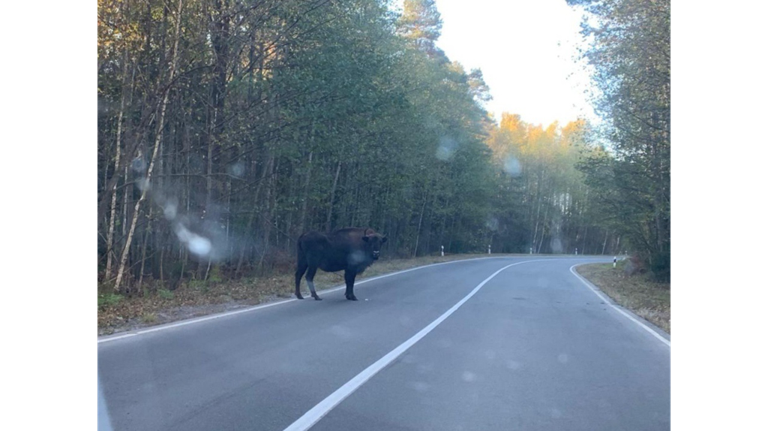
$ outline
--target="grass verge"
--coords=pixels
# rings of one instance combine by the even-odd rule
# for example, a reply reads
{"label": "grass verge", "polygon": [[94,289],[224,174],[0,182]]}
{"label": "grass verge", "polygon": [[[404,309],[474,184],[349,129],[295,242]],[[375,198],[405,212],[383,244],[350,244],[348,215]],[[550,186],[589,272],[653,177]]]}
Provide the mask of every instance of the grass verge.
{"label": "grass verge", "polygon": [[651,280],[648,274],[625,275],[624,267],[628,261],[624,260],[618,263],[615,269],[612,264],[589,264],[576,267],[577,272],[610,297],[618,304],[628,309],[667,332],[671,333],[671,322],[670,283],[659,283]]}
{"label": "grass verge", "polygon": [[[104,335],[172,322],[173,321],[232,310],[292,297],[294,290],[294,275],[290,273],[228,281],[211,281],[191,280],[180,285],[174,292],[161,287],[140,296],[123,296],[112,293],[103,293],[99,295],[98,306],[98,334]],[[377,262],[367,269],[357,280],[362,280],[380,275],[399,271],[429,264],[480,257],[489,257],[485,255],[452,255],[443,257],[437,256],[427,256],[411,259],[396,259]],[[321,295],[323,289],[344,284],[343,273],[326,273],[319,270],[315,278],[315,285]],[[309,297],[306,281],[302,278],[302,291],[305,297]]]}

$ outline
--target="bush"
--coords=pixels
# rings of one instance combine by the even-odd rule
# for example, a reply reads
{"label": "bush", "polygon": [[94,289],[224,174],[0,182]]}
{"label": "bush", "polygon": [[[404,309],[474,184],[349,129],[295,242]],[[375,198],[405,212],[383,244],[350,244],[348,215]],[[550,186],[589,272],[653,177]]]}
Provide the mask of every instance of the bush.
{"label": "bush", "polygon": [[658,253],[651,256],[649,267],[655,281],[662,282],[669,282],[670,280],[671,273],[670,256],[668,252],[666,253]]}
{"label": "bush", "polygon": [[123,299],[123,296],[118,294],[112,293],[106,293],[98,295],[98,307],[102,308],[115,305]]}

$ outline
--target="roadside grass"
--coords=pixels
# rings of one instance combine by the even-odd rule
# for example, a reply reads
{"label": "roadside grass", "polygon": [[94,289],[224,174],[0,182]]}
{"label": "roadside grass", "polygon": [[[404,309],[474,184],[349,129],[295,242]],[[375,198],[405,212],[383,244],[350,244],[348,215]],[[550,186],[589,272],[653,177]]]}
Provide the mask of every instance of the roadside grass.
{"label": "roadside grass", "polygon": [[625,275],[624,269],[629,260],[617,262],[617,267],[613,269],[613,264],[589,264],[576,267],[576,271],[614,300],[618,304],[630,310],[639,316],[649,321],[665,331],[671,334],[671,320],[670,283],[659,283],[652,280],[648,274]]}
{"label": "roadside grass", "polygon": [[[178,320],[236,309],[293,297],[294,287],[294,273],[281,273],[268,276],[244,278],[237,280],[223,281],[217,276],[206,281],[200,280],[188,280],[172,291],[158,281],[153,282],[150,288],[143,289],[144,295],[123,296],[112,292],[100,292],[98,299],[98,334],[103,335],[166,323]],[[356,281],[429,264],[489,256],[484,254],[472,254],[468,255],[426,256],[410,259],[393,259],[376,262],[358,277]],[[314,281],[319,294],[323,296],[322,290],[344,284],[343,273],[326,273],[318,270]],[[306,281],[302,278],[302,292],[305,298],[310,298]],[[497,257],[509,255],[493,255]]]}

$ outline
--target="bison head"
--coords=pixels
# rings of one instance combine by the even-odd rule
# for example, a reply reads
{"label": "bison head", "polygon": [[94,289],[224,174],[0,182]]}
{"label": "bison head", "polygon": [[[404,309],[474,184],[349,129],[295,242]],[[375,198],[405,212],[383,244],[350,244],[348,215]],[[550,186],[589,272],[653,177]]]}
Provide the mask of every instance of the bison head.
{"label": "bison head", "polygon": [[373,260],[377,260],[379,257],[381,246],[387,241],[387,237],[377,233],[367,234],[362,238],[365,243],[366,252],[370,255]]}

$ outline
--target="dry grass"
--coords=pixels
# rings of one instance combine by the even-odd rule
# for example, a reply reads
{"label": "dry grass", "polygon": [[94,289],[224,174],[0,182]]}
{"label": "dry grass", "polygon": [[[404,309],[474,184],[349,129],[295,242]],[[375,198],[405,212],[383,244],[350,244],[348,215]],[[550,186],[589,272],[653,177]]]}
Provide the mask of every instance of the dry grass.
{"label": "dry grass", "polygon": [[[99,299],[98,322],[98,333],[102,335],[166,323],[177,320],[194,317],[246,307],[279,299],[292,297],[294,290],[294,273],[282,273],[266,277],[248,278],[223,282],[212,282],[192,281],[182,284],[173,292],[161,288],[154,292],[141,296],[123,297],[112,294],[102,294]],[[411,259],[396,259],[377,262],[367,269],[357,280],[362,280],[384,274],[429,264],[478,257],[484,257],[488,255],[453,255],[444,257],[436,256],[428,256]],[[344,284],[343,273],[326,273],[319,270],[314,280],[319,293],[324,289]],[[302,292],[308,297],[307,283],[302,279]]]}
{"label": "dry grass", "polygon": [[651,322],[665,331],[671,333],[670,318],[671,314],[670,295],[670,283],[658,283],[651,280],[647,274],[637,274],[629,276],[624,275],[623,265],[628,261],[621,261],[614,270],[613,264],[597,264],[583,265],[576,268],[577,272],[586,278],[620,305],[630,310],[639,316]]}

